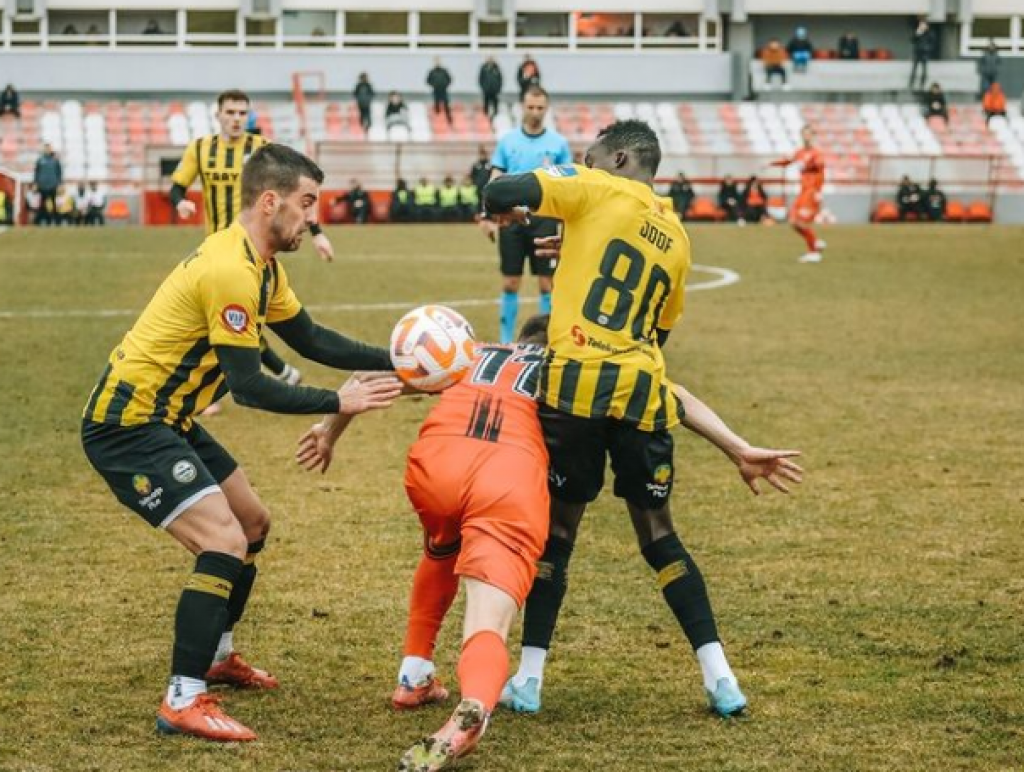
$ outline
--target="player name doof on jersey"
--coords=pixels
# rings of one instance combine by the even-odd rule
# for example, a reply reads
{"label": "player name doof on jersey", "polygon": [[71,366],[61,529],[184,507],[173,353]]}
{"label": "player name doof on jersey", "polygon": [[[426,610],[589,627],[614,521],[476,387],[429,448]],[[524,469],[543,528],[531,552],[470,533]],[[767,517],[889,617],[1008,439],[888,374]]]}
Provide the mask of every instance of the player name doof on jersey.
{"label": "player name doof on jersey", "polygon": [[645,221],[641,227],[640,232],[640,236],[663,252],[667,252],[672,246],[674,240],[651,223]]}

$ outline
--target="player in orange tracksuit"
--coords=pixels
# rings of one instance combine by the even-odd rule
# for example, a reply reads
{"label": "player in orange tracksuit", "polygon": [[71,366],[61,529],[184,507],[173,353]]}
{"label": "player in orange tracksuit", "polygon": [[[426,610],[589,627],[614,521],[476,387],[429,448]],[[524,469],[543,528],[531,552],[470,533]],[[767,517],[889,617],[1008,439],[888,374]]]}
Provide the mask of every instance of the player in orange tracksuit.
{"label": "player in orange tracksuit", "polygon": [[800,133],[804,144],[792,157],[776,160],[770,165],[784,167],[794,163],[799,164],[801,172],[801,185],[799,194],[790,211],[790,221],[793,227],[805,241],[808,250],[798,261],[806,263],[814,263],[822,261],[822,253],[826,245],[824,241],[818,238],[812,228],[816,217],[820,211],[825,175],[825,163],[823,153],[813,145],[814,135],[813,129],[806,124]]}
{"label": "player in orange tracksuit", "polygon": [[[409,450],[404,487],[424,527],[424,552],[414,577],[399,683],[391,700],[395,709],[410,709],[445,700],[449,693],[434,676],[433,653],[439,628],[456,595],[461,576],[467,593],[462,652],[456,667],[462,700],[442,730],[410,747],[400,761],[399,770],[426,772],[443,769],[475,748],[498,701],[508,670],[507,633],[530,591],[547,538],[549,517],[548,457],[538,417],[537,378],[544,353],[548,316],[534,316],[524,324],[517,345],[479,345],[473,366],[462,381],[443,392],[422,425],[418,439]],[[308,469],[327,468],[335,442],[348,422],[326,419],[301,439],[297,460]]]}

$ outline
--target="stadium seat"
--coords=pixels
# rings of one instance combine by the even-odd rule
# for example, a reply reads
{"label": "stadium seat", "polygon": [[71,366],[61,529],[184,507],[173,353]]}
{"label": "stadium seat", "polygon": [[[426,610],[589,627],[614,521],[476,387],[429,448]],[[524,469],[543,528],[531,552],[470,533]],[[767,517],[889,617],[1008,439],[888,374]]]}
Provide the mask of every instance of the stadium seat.
{"label": "stadium seat", "polygon": [[696,221],[716,222],[724,219],[724,215],[711,199],[705,198],[696,198],[687,214],[687,218]]}
{"label": "stadium seat", "polygon": [[131,215],[130,208],[126,199],[122,198],[112,198],[109,202],[106,213],[107,220],[117,222],[129,222]]}
{"label": "stadium seat", "polygon": [[966,221],[972,223],[991,223],[993,220],[993,215],[991,207],[985,202],[981,201],[974,201],[969,204],[966,209]]}
{"label": "stadium seat", "polygon": [[945,211],[945,220],[951,222],[962,222],[965,220],[966,214],[965,208],[961,202],[952,200],[948,200]]}
{"label": "stadium seat", "polygon": [[872,216],[872,221],[878,223],[893,223],[899,221],[899,213],[897,205],[893,201],[883,200],[878,203]]}

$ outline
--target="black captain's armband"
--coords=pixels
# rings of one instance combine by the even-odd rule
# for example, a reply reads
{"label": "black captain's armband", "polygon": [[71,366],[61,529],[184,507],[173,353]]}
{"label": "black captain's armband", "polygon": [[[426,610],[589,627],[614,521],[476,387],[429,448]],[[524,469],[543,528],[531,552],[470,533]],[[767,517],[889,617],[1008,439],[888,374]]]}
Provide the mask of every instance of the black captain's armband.
{"label": "black captain's armband", "polygon": [[310,234],[314,237],[321,235],[323,232],[322,228],[319,223],[312,223],[309,227]]}

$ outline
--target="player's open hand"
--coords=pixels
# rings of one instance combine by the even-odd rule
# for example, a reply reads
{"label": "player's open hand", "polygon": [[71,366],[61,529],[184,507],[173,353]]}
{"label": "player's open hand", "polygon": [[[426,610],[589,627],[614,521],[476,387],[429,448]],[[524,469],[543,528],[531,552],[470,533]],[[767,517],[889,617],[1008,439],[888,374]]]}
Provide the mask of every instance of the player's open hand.
{"label": "player's open hand", "polygon": [[356,415],[371,410],[389,408],[402,392],[402,382],[395,376],[365,379],[353,375],[338,391],[340,404],[339,413],[343,415]]}
{"label": "player's open hand", "polygon": [[331,440],[329,431],[323,424],[317,423],[299,439],[296,454],[296,462],[308,471],[314,471],[319,469],[321,473],[325,473],[333,460],[333,454],[334,444]]}
{"label": "player's open hand", "polygon": [[535,253],[538,258],[556,260],[560,257],[560,253],[562,245],[562,238],[560,234],[552,236],[534,238]]}
{"label": "player's open hand", "polygon": [[176,211],[179,218],[185,220],[191,219],[196,214],[196,206],[194,202],[187,199],[182,199],[176,206]]}
{"label": "player's open hand", "polygon": [[741,477],[755,495],[759,495],[758,480],[763,479],[782,493],[789,493],[787,482],[798,484],[802,482],[804,469],[789,459],[802,455],[796,450],[777,450],[754,447],[749,447],[740,453],[736,461]]}
{"label": "player's open hand", "polygon": [[312,243],[319,257],[326,262],[333,262],[335,256],[332,244],[328,238],[324,233],[319,233],[312,238]]}
{"label": "player's open hand", "polygon": [[483,234],[492,242],[495,242],[499,228],[498,223],[491,219],[486,219],[482,218],[478,220],[478,226]]}

